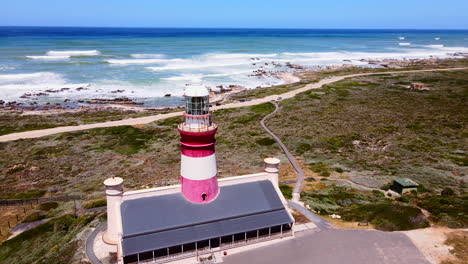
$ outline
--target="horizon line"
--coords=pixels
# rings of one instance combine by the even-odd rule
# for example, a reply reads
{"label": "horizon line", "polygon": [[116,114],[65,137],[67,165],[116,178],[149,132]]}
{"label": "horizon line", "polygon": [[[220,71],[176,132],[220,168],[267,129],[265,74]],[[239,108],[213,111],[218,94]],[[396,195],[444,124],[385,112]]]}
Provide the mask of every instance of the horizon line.
{"label": "horizon line", "polygon": [[174,27],[166,26],[168,27],[146,26],[50,26],[36,25],[32,26],[26,25],[0,25],[0,28],[5,27],[12,27],[35,28],[95,28],[134,29],[256,29],[287,30],[350,30],[422,30],[420,31],[429,30],[436,30],[459,31],[468,31],[468,28],[464,29],[448,28],[336,28],[332,27],[328,28],[302,28],[286,27],[282,28],[278,27]]}

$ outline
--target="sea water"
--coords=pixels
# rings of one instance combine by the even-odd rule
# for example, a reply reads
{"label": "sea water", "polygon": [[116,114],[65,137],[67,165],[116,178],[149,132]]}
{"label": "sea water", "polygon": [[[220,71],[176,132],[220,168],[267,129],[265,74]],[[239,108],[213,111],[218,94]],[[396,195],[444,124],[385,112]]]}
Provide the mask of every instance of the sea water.
{"label": "sea water", "polygon": [[[361,59],[407,58],[448,57],[455,52],[468,52],[468,31],[432,30],[331,30],[299,29],[222,29],[112,28],[22,27],[0,27],[0,100],[11,101],[32,100],[20,98],[25,94],[35,94],[49,90],[59,91],[40,98],[61,101],[65,99],[75,100],[101,98],[127,97],[141,101],[148,105],[167,106],[180,104],[185,86],[196,83],[212,87],[220,85],[239,85],[249,88],[281,84],[282,80],[273,76],[269,77],[252,76],[254,70],[278,71],[291,70],[283,65],[288,62],[312,68],[322,66],[348,64],[367,66]],[[163,97],[170,93],[172,97]]]}

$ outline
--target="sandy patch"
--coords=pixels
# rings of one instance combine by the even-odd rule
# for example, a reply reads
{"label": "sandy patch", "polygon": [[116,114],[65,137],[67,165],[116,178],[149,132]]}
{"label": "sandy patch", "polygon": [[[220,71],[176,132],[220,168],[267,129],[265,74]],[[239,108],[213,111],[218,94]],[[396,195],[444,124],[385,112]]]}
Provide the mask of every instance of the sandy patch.
{"label": "sandy patch", "polygon": [[455,230],[443,227],[431,227],[433,228],[418,229],[416,230],[406,231],[402,232],[405,233],[426,258],[430,263],[437,264],[441,263],[444,260],[450,260],[454,259],[454,258],[449,251],[453,248],[444,244],[447,238],[447,234],[457,231]]}

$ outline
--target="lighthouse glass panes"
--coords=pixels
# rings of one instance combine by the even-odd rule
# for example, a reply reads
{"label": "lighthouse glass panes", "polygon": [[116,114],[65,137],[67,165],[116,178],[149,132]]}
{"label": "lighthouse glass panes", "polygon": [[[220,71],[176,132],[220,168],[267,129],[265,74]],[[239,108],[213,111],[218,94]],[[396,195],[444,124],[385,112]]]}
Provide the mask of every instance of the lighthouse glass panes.
{"label": "lighthouse glass panes", "polygon": [[208,96],[200,97],[193,97],[187,96],[186,99],[186,113],[189,115],[205,115],[209,113],[209,101]]}
{"label": "lighthouse glass panes", "polygon": [[187,128],[200,129],[207,129],[211,126],[211,121],[209,113],[209,100],[208,96],[202,96],[198,97],[186,96],[186,106],[185,125]]}

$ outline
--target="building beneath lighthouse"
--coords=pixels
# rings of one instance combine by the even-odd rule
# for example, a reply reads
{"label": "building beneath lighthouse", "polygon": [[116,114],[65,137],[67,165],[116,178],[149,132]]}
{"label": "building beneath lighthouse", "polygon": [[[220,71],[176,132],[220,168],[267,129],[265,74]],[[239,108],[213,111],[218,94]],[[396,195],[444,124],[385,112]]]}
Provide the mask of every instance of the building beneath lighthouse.
{"label": "building beneath lighthouse", "polygon": [[215,135],[218,128],[209,111],[209,98],[207,88],[200,86],[189,86],[186,91],[186,106],[183,123],[179,124],[178,129],[180,134],[181,156],[180,185],[178,185],[124,192],[123,180],[117,177],[108,179],[104,182],[106,189],[108,213],[107,229],[103,236],[104,242],[117,246],[118,263],[164,263],[192,258],[192,262],[197,262],[204,258],[209,258],[216,254],[228,254],[233,249],[252,244],[285,238],[293,236],[294,219],[286,206],[286,201],[278,188],[278,172],[279,160],[275,158],[265,158],[265,170],[259,173],[218,179],[215,150]]}

